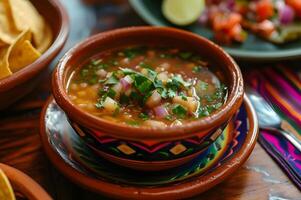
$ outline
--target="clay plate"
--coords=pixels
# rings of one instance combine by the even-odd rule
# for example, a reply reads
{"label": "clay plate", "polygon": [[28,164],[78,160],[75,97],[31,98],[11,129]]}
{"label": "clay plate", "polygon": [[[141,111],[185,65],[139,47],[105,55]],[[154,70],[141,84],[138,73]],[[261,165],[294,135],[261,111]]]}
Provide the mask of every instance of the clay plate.
{"label": "clay plate", "polygon": [[17,191],[17,192],[21,193],[25,197],[30,200],[52,200],[52,198],[46,193],[42,187],[28,176],[22,172],[12,167],[0,163],[0,169],[2,169],[9,180],[15,192]]}
{"label": "clay plate", "polygon": [[[92,191],[116,198],[147,199],[164,199],[187,198],[198,194],[205,191],[226,179],[230,175],[234,172],[247,160],[255,145],[258,134],[258,124],[256,115],[247,97],[244,97],[244,102],[242,110],[244,110],[244,115],[247,120],[241,124],[244,128],[232,143],[231,148],[218,162],[215,166],[202,173],[193,174],[186,178],[184,174],[176,183],[162,183],[153,181],[152,185],[138,182],[139,178],[137,176],[135,181],[127,178],[123,180],[121,176],[127,174],[127,171],[121,172],[126,169],[119,168],[119,171],[111,171],[115,173],[98,174],[93,170],[89,164],[76,160],[74,149],[79,152],[82,150],[76,146],[68,146],[65,148],[59,144],[70,144],[70,137],[65,137],[71,133],[62,131],[66,130],[66,126],[71,126],[61,119],[62,111],[53,112],[50,110],[60,110],[54,102],[52,98],[49,99],[42,112],[40,124],[41,129],[40,132],[43,146],[46,153],[53,164],[66,176],[74,182]],[[182,166],[180,172],[190,169],[195,164],[196,160],[202,158],[197,158],[187,166]],[[88,158],[93,158],[92,154],[88,154],[84,150],[83,152]],[[98,160],[101,164],[105,165],[105,161],[100,158]],[[102,165],[95,165],[94,169],[101,169]],[[164,174],[168,172],[157,173],[154,178],[159,174]],[[57,134],[60,130],[63,134]],[[56,137],[60,135],[64,137]],[[182,181],[185,177],[186,181]],[[84,156],[83,160],[86,160]],[[106,174],[106,177],[102,176]]]}

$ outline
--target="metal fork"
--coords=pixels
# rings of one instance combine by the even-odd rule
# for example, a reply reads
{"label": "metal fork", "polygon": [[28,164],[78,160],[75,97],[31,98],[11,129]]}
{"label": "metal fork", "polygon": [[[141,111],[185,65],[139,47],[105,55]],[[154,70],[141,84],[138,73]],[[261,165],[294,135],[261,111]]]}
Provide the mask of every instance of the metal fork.
{"label": "metal fork", "polygon": [[280,134],[286,138],[289,141],[301,152],[301,142],[294,134],[287,130],[283,130],[282,125],[283,121],[281,118],[275,111],[269,102],[264,99],[257,91],[247,86],[246,91],[246,92],[254,107],[256,111],[258,118],[259,122],[259,126],[261,129],[270,130],[274,133],[276,133]]}

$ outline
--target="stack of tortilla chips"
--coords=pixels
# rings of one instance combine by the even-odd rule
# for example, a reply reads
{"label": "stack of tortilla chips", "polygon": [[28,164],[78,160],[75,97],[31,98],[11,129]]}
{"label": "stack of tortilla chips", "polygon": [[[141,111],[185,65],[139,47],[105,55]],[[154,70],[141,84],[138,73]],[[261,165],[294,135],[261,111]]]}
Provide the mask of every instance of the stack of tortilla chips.
{"label": "stack of tortilla chips", "polygon": [[50,27],[48,26],[43,18],[29,0],[0,0],[0,79],[4,78],[10,75],[32,63],[41,56],[41,54],[47,50],[51,44],[52,40],[52,33]]}

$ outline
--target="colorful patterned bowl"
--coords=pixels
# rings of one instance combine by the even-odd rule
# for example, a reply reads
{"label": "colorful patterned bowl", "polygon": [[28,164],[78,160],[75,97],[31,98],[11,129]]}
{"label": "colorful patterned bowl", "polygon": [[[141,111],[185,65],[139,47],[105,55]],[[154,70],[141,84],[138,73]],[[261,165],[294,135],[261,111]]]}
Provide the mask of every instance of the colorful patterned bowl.
{"label": "colorful patterned bowl", "polygon": [[127,166],[132,169],[152,171],[161,170],[176,167],[196,157],[210,146],[221,135],[228,124],[228,122],[224,124],[217,130],[203,137],[196,135],[192,137],[179,140],[167,141],[163,141],[159,143],[155,141],[145,140],[138,141],[130,140],[125,140],[116,138],[95,130],[90,130],[72,122],[70,123],[76,132],[94,152],[110,161],[123,166]]}
{"label": "colorful patterned bowl", "polygon": [[[175,152],[176,157],[172,156],[167,156],[165,165],[158,165],[154,160],[155,156],[147,157],[146,155],[143,159],[147,165],[137,162],[127,162],[128,160],[116,155],[107,154],[110,160],[121,163],[125,166],[137,168],[144,170],[158,170],[180,165],[195,157],[200,151],[193,149],[189,152],[184,145],[188,139],[197,137],[196,141],[201,141],[206,138],[221,132],[225,126],[238,110],[243,100],[244,89],[242,76],[239,68],[232,58],[218,46],[204,38],[189,32],[173,28],[153,27],[131,27],[105,32],[89,38],[68,51],[60,61],[53,75],[52,85],[54,98],[58,104],[64,111],[70,120],[84,128],[94,135],[98,135],[121,139],[151,146],[159,146],[163,143],[171,143],[169,150]],[[72,70],[88,58],[100,52],[123,46],[134,45],[140,45],[142,44],[163,45],[176,46],[180,48],[190,49],[198,53],[222,71],[225,76],[226,82],[229,89],[228,98],[224,105],[220,109],[208,116],[183,125],[180,127],[151,128],[147,127],[134,127],[110,122],[89,114],[73,104],[66,93],[66,86]],[[129,154],[133,154],[133,149],[126,145],[121,144],[120,149]],[[187,153],[179,158],[178,158],[179,153]],[[140,146],[145,148],[145,145]]]}

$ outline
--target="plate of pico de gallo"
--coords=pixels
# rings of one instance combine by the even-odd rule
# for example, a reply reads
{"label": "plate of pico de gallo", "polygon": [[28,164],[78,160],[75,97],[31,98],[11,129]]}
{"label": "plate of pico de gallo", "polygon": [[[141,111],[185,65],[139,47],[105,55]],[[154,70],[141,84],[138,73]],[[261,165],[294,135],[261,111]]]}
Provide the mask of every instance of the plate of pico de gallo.
{"label": "plate of pico de gallo", "polygon": [[289,60],[301,57],[301,0],[184,0],[131,0],[129,1],[136,12],[148,23],[155,26],[172,26],[190,31],[203,36],[222,46],[226,51],[234,57],[240,60],[257,61]]}

